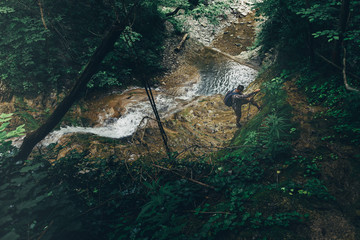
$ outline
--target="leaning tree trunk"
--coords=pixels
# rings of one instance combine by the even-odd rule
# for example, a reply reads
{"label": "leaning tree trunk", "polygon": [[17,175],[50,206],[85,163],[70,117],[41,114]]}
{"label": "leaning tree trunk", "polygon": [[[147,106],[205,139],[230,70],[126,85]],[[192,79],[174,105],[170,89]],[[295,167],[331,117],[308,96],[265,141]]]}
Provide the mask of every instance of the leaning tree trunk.
{"label": "leaning tree trunk", "polygon": [[14,158],[17,160],[26,160],[29,155],[36,144],[38,143],[47,136],[61,120],[62,118],[81,94],[81,92],[85,89],[87,84],[93,75],[97,72],[98,68],[102,61],[105,57],[113,48],[115,43],[121,34],[124,30],[126,26],[126,20],[121,24],[118,23],[113,25],[110,29],[105,35],[100,45],[90,59],[81,75],[78,77],[74,86],[70,92],[56,108],[43,125],[42,125],[36,130],[28,134],[25,138],[20,148],[18,154]]}

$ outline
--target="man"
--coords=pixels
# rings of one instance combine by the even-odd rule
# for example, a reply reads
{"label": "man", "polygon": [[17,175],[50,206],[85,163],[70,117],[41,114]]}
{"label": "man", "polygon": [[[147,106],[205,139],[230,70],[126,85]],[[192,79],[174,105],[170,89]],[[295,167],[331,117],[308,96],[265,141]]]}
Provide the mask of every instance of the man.
{"label": "man", "polygon": [[232,108],[234,109],[236,116],[236,125],[239,129],[241,126],[240,122],[241,116],[241,106],[244,104],[249,103],[249,102],[255,106],[259,109],[260,109],[260,106],[251,98],[252,99],[247,99],[250,97],[254,95],[260,91],[260,89],[256,89],[254,92],[247,94],[243,94],[244,86],[240,85],[234,90],[234,94],[231,96],[232,104]]}

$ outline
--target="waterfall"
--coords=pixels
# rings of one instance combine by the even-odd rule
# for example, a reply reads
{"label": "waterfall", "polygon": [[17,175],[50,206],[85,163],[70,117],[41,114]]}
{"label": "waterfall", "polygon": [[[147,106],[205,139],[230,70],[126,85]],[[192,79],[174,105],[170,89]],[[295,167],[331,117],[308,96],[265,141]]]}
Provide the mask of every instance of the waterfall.
{"label": "waterfall", "polygon": [[[249,67],[245,66],[233,61],[211,62],[211,61],[199,68],[200,77],[200,81],[182,89],[183,95],[175,97],[167,94],[165,90],[160,88],[155,89],[156,93],[155,101],[157,105],[158,111],[161,117],[171,112],[175,112],[179,105],[185,102],[191,102],[196,96],[208,96],[216,94],[225,94],[227,90],[232,89],[241,84],[247,87],[256,77],[257,71]],[[71,133],[82,133],[93,134],[104,137],[117,139],[131,136],[137,129],[143,118],[147,116],[153,117],[152,110],[149,101],[141,101],[134,103],[129,103],[126,107],[126,112],[120,118],[110,121],[103,121],[102,126],[96,127],[77,127],[69,126],[63,127],[49,134],[40,144],[44,146],[57,142],[63,135]]]}
{"label": "waterfall", "polygon": [[257,71],[253,69],[235,62],[233,61],[226,61],[228,62],[213,63],[207,64],[201,71],[200,69],[201,80],[198,87],[198,93],[201,95],[205,95],[224,94],[229,90],[235,88],[240,84],[245,86],[245,88],[255,79],[257,75]]}

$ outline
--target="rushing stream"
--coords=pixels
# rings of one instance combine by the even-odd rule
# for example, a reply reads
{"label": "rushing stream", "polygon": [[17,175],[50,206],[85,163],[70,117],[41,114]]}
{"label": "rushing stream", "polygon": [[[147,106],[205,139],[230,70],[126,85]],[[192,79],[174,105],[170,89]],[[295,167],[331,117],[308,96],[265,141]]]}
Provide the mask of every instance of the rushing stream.
{"label": "rushing stream", "polygon": [[[239,83],[246,87],[254,80],[257,74],[256,70],[232,61],[224,60],[219,62],[218,60],[210,61],[207,60],[205,64],[198,66],[200,76],[200,80],[196,83],[183,89],[184,94],[176,97],[170,95],[163,89],[159,88],[155,89],[156,93],[155,101],[160,115],[162,117],[175,112],[178,108],[179,104],[189,103],[197,96],[205,96],[217,94],[224,94],[230,89],[235,88]],[[152,110],[149,101],[143,101],[141,102],[131,103],[126,106],[126,111],[124,115],[117,119],[105,119],[101,127],[77,127],[67,126],[51,133],[40,143],[45,146],[51,143],[57,142],[61,136],[71,133],[87,133],[110,138],[122,138],[130,136],[135,132],[144,117],[148,116],[153,118]]]}

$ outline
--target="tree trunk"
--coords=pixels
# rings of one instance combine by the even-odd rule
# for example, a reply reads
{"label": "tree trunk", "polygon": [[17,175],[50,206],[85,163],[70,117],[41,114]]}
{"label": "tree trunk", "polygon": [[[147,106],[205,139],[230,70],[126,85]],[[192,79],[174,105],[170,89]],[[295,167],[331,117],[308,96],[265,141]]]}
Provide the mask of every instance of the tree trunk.
{"label": "tree trunk", "polygon": [[[310,60],[311,64],[312,67],[314,63],[314,40],[312,35],[313,31],[313,29],[312,25],[309,20],[307,20],[308,36],[309,53]],[[306,0],[306,7],[309,8],[310,8],[310,4],[309,0]]]}
{"label": "tree trunk", "polygon": [[335,64],[340,65],[341,65],[341,55],[340,57],[341,51],[341,47],[343,43],[344,37],[344,33],[345,35],[348,20],[350,11],[350,0],[342,0],[341,11],[340,9],[339,29],[339,39],[337,40],[335,40],[334,47],[332,55],[332,60]]}
{"label": "tree trunk", "polygon": [[70,92],[56,108],[43,125],[42,125],[36,130],[28,134],[25,138],[20,148],[18,154],[13,158],[16,160],[26,160],[35,145],[45,138],[61,120],[64,115],[65,115],[72,105],[78,98],[83,90],[85,90],[87,84],[93,75],[97,72],[98,68],[102,61],[105,57],[113,48],[115,43],[121,34],[124,30],[126,26],[125,20],[122,24],[114,24],[106,34],[102,40],[100,45],[90,59],[81,75],[78,77],[74,86]]}

